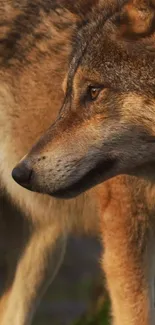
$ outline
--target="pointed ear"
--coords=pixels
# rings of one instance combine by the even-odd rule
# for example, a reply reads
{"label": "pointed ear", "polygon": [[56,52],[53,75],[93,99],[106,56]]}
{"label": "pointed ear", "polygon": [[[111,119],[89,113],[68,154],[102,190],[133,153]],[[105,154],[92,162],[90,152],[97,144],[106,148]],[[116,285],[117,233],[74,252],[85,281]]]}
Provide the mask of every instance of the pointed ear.
{"label": "pointed ear", "polygon": [[155,31],[155,0],[131,0],[124,6],[123,10],[122,19],[123,22],[122,27],[122,31],[123,33],[131,36],[146,35],[150,34],[154,29]]}

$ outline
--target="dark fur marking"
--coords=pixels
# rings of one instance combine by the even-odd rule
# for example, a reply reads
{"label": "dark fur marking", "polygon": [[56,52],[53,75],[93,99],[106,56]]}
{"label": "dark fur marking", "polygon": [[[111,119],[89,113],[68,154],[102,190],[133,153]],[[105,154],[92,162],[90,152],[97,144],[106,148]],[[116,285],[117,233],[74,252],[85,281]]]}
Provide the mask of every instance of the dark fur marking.
{"label": "dark fur marking", "polygon": [[[49,39],[45,33],[36,33],[35,30],[38,24],[42,23],[41,16],[41,11],[48,15],[50,15],[52,11],[60,15],[58,9],[62,8],[56,1],[52,1],[48,0],[40,1],[39,0],[34,3],[30,0],[27,0],[26,4],[23,8],[20,2],[16,1],[16,6],[20,8],[22,13],[17,15],[13,21],[7,21],[5,20],[1,22],[0,27],[5,26],[9,27],[9,30],[7,34],[4,39],[0,39],[0,54],[1,64],[7,68],[13,65],[14,60],[18,60],[20,64],[21,63],[29,63],[26,57],[32,48],[35,48],[38,40],[45,39]],[[64,22],[61,19],[59,23],[53,23],[53,26],[61,31],[65,29],[70,27],[71,22]],[[58,52],[60,49],[54,48]],[[61,12],[64,13],[65,9]],[[12,7],[15,5],[13,3]]]}

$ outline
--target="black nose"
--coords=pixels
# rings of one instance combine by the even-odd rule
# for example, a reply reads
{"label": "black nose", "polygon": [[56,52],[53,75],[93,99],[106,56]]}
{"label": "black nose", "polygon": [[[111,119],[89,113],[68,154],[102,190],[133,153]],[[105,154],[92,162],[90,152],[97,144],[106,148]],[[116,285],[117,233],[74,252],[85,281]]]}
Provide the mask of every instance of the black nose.
{"label": "black nose", "polygon": [[30,183],[32,174],[32,169],[28,166],[26,165],[28,164],[21,162],[23,163],[21,163],[13,169],[12,174],[13,179],[20,185],[26,188],[30,188],[31,183],[30,185]]}

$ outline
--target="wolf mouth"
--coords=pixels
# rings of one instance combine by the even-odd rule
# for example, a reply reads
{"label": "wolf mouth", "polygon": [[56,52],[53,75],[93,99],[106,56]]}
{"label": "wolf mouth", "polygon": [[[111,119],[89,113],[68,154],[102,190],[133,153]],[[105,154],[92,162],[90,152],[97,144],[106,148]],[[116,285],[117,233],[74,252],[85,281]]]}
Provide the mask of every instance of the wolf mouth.
{"label": "wolf mouth", "polygon": [[96,165],[93,169],[86,173],[83,177],[73,184],[65,188],[49,193],[48,194],[56,198],[60,198],[69,199],[73,198],[79,195],[83,192],[108,179],[114,176],[114,168],[118,160],[114,159],[109,159],[103,161]]}

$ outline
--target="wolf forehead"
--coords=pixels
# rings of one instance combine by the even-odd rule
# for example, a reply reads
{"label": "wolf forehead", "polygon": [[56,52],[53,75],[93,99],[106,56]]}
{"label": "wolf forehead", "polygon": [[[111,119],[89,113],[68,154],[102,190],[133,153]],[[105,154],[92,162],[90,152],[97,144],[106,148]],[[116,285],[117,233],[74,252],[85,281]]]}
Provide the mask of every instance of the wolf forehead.
{"label": "wolf forehead", "polygon": [[144,37],[140,35],[133,40],[120,34],[120,30],[122,28],[124,16],[122,19],[122,8],[117,9],[113,12],[105,12],[99,13],[96,11],[89,21],[84,21],[82,28],[81,25],[77,33],[75,38],[74,36],[74,43],[69,70],[67,82],[67,87],[68,91],[72,89],[74,77],[80,66],[87,75],[98,75],[99,79],[99,82],[103,83],[107,86],[124,91],[142,91],[151,94],[155,94],[155,37],[153,29],[151,37],[149,32]]}

